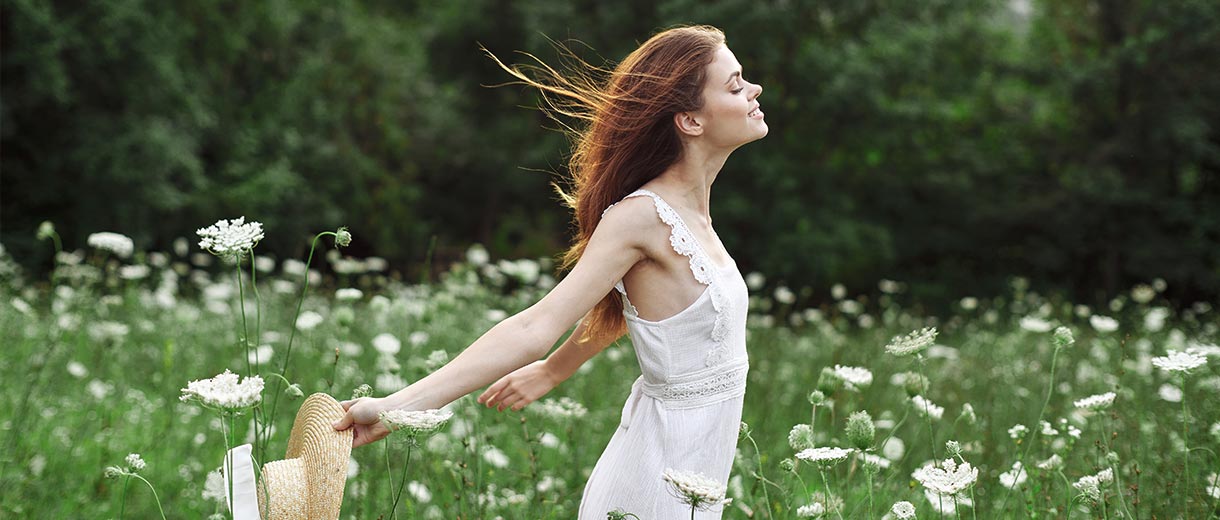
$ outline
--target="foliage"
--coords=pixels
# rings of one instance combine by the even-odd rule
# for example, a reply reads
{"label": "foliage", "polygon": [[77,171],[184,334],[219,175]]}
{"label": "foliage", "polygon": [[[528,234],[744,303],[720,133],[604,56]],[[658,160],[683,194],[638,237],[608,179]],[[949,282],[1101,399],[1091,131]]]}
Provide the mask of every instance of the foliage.
{"label": "foliage", "polygon": [[[181,225],[223,215],[256,214],[270,227],[298,236],[344,223],[365,231],[355,254],[376,254],[413,269],[433,254],[452,259],[471,242],[486,242],[497,257],[558,254],[569,237],[568,216],[547,185],[564,167],[566,144],[536,109],[537,94],[516,87],[486,88],[510,79],[478,51],[480,43],[501,57],[524,60],[517,49],[557,62],[548,37],[565,42],[592,64],[620,58],[655,30],[683,22],[722,26],[748,77],[760,82],[772,135],[735,153],[718,180],[713,204],[718,232],[741,265],[769,273],[775,281],[820,289],[839,281],[859,291],[880,277],[919,281],[911,290],[926,300],[948,302],[966,288],[977,294],[998,294],[1010,272],[1062,288],[1080,301],[1097,302],[1136,282],[1163,276],[1177,302],[1220,296],[1220,145],[1214,124],[1220,117],[1220,5],[1207,1],[841,1],[496,2],[488,0],[386,2],[322,1],[184,4],[126,0],[73,5],[47,0],[6,0],[1,7],[2,43],[0,241],[28,266],[51,265],[31,237],[39,222],[50,219],[70,231],[67,243],[104,228],[128,230],[143,249],[161,249],[190,230]],[[278,256],[299,256],[300,250],[279,248]]]}

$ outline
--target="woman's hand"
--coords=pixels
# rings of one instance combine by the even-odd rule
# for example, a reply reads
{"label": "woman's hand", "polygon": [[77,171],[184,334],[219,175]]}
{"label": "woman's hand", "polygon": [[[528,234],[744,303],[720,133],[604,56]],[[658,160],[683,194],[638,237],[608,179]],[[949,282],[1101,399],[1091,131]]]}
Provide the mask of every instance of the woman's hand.
{"label": "woman's hand", "polygon": [[517,412],[530,403],[540,398],[560,383],[562,379],[555,374],[547,367],[545,359],[531,363],[503,376],[478,397],[478,402],[489,407],[496,407],[500,412],[510,407]]}
{"label": "woman's hand", "polygon": [[374,442],[387,436],[391,432],[380,422],[380,413],[385,410],[383,399],[379,398],[363,397],[358,399],[344,401],[340,403],[346,413],[344,417],[333,424],[334,430],[341,431],[353,427],[353,448]]}

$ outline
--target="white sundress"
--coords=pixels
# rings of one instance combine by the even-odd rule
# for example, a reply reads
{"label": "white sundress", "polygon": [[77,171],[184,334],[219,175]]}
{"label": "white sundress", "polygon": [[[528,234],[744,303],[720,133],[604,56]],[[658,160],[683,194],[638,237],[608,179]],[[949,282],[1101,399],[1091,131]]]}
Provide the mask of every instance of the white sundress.
{"label": "white sundress", "polygon": [[[691,305],[671,317],[653,322],[639,317],[621,281],[615,286],[622,296],[628,332],[637,355],[642,375],[635,381],[622,411],[621,422],[590,475],[583,493],[579,511],[579,520],[605,520],[609,511],[620,509],[644,520],[663,520],[690,518],[690,508],[669,490],[661,475],[667,468],[700,473],[726,485],[736,451],[748,366],[745,333],[749,291],[735,263],[717,268],[677,212],[658,195],[642,188],[624,197],[647,196],[653,199],[659,218],[671,227],[670,242],[676,252],[688,257],[693,275],[706,289]],[[710,511],[699,511],[695,517],[702,520],[721,519],[720,506]]]}

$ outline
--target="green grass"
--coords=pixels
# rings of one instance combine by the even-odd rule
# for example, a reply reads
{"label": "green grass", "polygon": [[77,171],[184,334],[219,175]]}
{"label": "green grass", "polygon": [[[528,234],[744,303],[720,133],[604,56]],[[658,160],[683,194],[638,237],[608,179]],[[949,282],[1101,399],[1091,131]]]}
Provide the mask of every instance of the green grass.
{"label": "green grass", "polygon": [[[794,311],[762,294],[754,295],[748,343],[751,367],[743,415],[758,449],[742,438],[729,486],[729,518],[792,518],[823,486],[817,468],[800,462],[792,473],[781,466],[795,455],[787,436],[794,425],[811,422],[810,392],[821,386],[831,402],[815,410],[814,439],[819,446],[849,447],[844,428],[849,413],[864,409],[878,422],[876,442],[891,434],[905,445],[904,455],[873,477],[871,517],[866,475],[855,458],[826,470],[833,492],[844,501],[843,518],[878,518],[899,500],[911,501],[922,519],[938,516],[911,472],[937,454],[946,458],[945,440],[961,442],[963,459],[979,469],[974,508],[961,508],[962,518],[1037,517],[1115,518],[1125,508],[1141,518],[1203,517],[1216,506],[1204,480],[1220,468],[1216,455],[1220,380],[1214,360],[1185,376],[1190,419],[1183,431],[1181,403],[1162,400],[1159,388],[1178,379],[1151,366],[1149,358],[1217,339],[1216,311],[1200,304],[1149,329],[1144,320],[1158,300],[1140,304],[1120,295],[1114,309],[1092,310],[1119,320],[1116,332],[1097,332],[1071,303],[1029,292],[1018,284],[1014,292],[940,318],[915,315],[898,294],[869,295],[867,306],[827,303],[815,312]],[[0,424],[0,517],[103,518],[159,518],[152,492],[138,480],[125,481],[103,477],[106,466],[121,466],[128,453],[140,453],[149,466],[139,474],[155,485],[168,518],[204,518],[223,510],[219,502],[202,498],[205,474],[219,465],[225,446],[216,415],[177,398],[188,381],[212,377],[226,369],[246,374],[234,276],[218,265],[201,268],[173,255],[149,254],[122,263],[95,251],[79,265],[62,266],[53,282],[8,275],[0,288],[0,340],[3,344],[0,392],[6,411]],[[572,396],[590,410],[582,417],[557,421],[530,410],[500,413],[476,406],[471,395],[456,402],[452,424],[413,451],[407,479],[427,487],[428,502],[404,492],[399,518],[572,518],[586,478],[619,421],[620,409],[639,370],[626,337],[546,397]],[[529,275],[457,263],[441,280],[425,285],[405,285],[373,271],[314,284],[302,307],[325,318],[315,329],[297,333],[287,376],[307,393],[326,392],[345,400],[361,383],[376,384],[385,367],[370,340],[385,332],[402,340],[399,376],[409,383],[427,374],[429,355],[440,349],[452,357],[495,323],[493,309],[512,314],[540,299],[548,284]],[[406,447],[392,440],[353,451],[358,470],[346,487],[343,518],[374,518],[388,512],[401,470]],[[289,335],[302,279],[279,271],[259,275],[261,339],[275,354],[257,370],[268,381],[262,410],[267,414]],[[923,395],[946,410],[942,419],[930,423],[914,411],[892,432],[911,402],[902,387],[890,383],[892,374],[918,369],[913,360],[884,354],[891,337],[931,325],[941,331],[922,368],[931,385]],[[1104,509],[1078,500],[1070,482],[1104,469],[1109,451],[1117,455],[1117,482],[1104,488]],[[1018,320],[1031,314],[1072,329],[1077,342],[1059,352],[1051,383],[1052,333],[1025,331]],[[280,397],[267,458],[281,459],[299,399]],[[875,375],[872,384],[853,392],[819,374],[837,364],[868,368]],[[1072,401],[1111,390],[1119,396],[1105,414],[1080,414]],[[1027,450],[1028,481],[1010,494],[997,480]],[[129,281],[118,276],[119,263],[155,264],[147,278]],[[1060,474],[1033,468],[1055,452],[1067,462]],[[1061,432],[1056,436],[1034,435],[1044,399],[1044,418]],[[335,299],[337,287],[359,287],[365,294],[354,302]],[[1008,429],[1019,422],[1031,430],[1020,445],[1008,437]],[[508,457],[507,467],[495,467],[485,453],[493,447]],[[252,335],[257,304],[246,285],[246,307]],[[1183,473],[1182,433],[1191,447],[1189,474]],[[238,441],[249,435],[251,415],[236,424]],[[1061,417],[1082,431],[1078,441],[1067,436]],[[967,402],[977,411],[976,423],[959,416]],[[126,334],[104,332],[108,322],[127,326]]]}

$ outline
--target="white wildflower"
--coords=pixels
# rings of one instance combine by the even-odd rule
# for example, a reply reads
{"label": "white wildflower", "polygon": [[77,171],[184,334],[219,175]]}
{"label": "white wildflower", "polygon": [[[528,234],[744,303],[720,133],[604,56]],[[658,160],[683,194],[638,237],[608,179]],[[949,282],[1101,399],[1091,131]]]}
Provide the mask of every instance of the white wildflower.
{"label": "white wildflower", "polygon": [[916,395],[911,398],[912,404],[918,413],[929,416],[935,420],[940,420],[942,417],[944,412],[944,408],[933,403],[922,396]]}
{"label": "white wildflower", "polygon": [[774,293],[774,298],[778,303],[785,304],[792,304],[795,300],[795,295],[787,286],[778,286]]}
{"label": "white wildflower", "polygon": [[1045,460],[1036,463],[1036,467],[1042,470],[1051,471],[1064,467],[1064,460],[1057,454],[1053,454],[1052,456]]}
{"label": "white wildflower", "polygon": [[824,467],[832,466],[847,459],[847,458],[854,450],[846,448],[828,447],[818,447],[802,450],[795,455],[799,459],[809,461]]}
{"label": "white wildflower", "polygon": [[1007,488],[1012,489],[1024,483],[1027,479],[1027,475],[1020,461],[1018,461],[1013,463],[1011,471],[1000,473],[999,478],[1001,484]]}
{"label": "white wildflower", "polygon": [[819,518],[826,514],[826,510],[823,504],[818,502],[816,502],[802,506],[797,509],[797,516],[804,518]]}
{"label": "white wildflower", "polygon": [[467,250],[466,255],[467,262],[475,266],[481,266],[485,265],[489,262],[490,257],[486,249],[480,244],[474,244]]}
{"label": "white wildflower", "polygon": [[913,505],[907,501],[900,501],[892,505],[891,511],[898,520],[914,520],[916,517],[916,511]]}
{"label": "white wildflower", "polygon": [[837,284],[839,283],[833,285],[831,290],[832,296],[835,300],[842,300],[846,295],[846,288],[841,284]]}
{"label": "white wildflower", "polygon": [[1090,325],[1099,332],[1105,333],[1112,332],[1118,329],[1118,322],[1114,319],[1107,316],[1095,314],[1089,317]]}
{"label": "white wildflower", "polygon": [[296,322],[297,328],[302,331],[308,331],[313,329],[323,322],[323,317],[315,311],[306,311],[301,313]]}
{"label": "white wildflower", "polygon": [[412,411],[395,409],[381,412],[379,416],[382,423],[392,432],[401,431],[411,437],[427,435],[435,432],[445,425],[454,415],[451,411],[443,409],[434,409],[419,411]]}
{"label": "white wildflower", "polygon": [[395,355],[401,350],[401,343],[394,335],[387,333],[381,333],[373,338],[372,343],[374,349],[384,355],[391,356]]}
{"label": "white wildflower", "polygon": [[1023,438],[1028,430],[1028,428],[1022,424],[1016,424],[1008,430],[1009,437],[1015,440]]}
{"label": "white wildflower", "polygon": [[499,449],[493,446],[484,451],[483,456],[484,461],[493,466],[499,468],[504,468],[508,466],[510,461],[505,453]]}
{"label": "white wildflower", "polygon": [[1025,316],[1020,320],[1019,325],[1021,329],[1031,332],[1042,333],[1051,331],[1053,327],[1053,324],[1041,318],[1034,316]]}
{"label": "white wildflower", "polygon": [[221,219],[211,226],[197,230],[197,234],[201,237],[199,247],[219,257],[230,259],[240,259],[249,251],[253,249],[264,237],[262,224],[257,222],[245,223],[245,216],[230,220]]}
{"label": "white wildflower", "polygon": [[895,336],[885,348],[886,352],[898,356],[903,356],[915,353],[925,348],[933,343],[939,331],[934,327],[914,331],[904,336]]}
{"label": "white wildflower", "polygon": [[138,453],[131,453],[125,458],[125,462],[132,472],[137,472],[146,468],[146,463]]}
{"label": "white wildflower", "polygon": [[792,427],[789,434],[788,439],[790,446],[794,451],[798,451],[813,448],[815,444],[812,428],[810,424],[797,424]]}
{"label": "white wildflower", "polygon": [[1085,476],[1073,483],[1073,487],[1080,491],[1082,495],[1094,502],[1100,501],[1101,497],[1101,487],[1113,480],[1113,474],[1111,469],[1108,468],[1094,475]]}
{"label": "white wildflower", "polygon": [[709,510],[713,507],[727,505],[732,501],[725,498],[726,486],[715,481],[699,473],[682,471],[666,468],[661,477],[669,486],[670,490],[676,494],[682,501],[696,510]]}
{"label": "white wildflower", "polygon": [[547,399],[538,404],[534,410],[546,416],[557,419],[582,418],[589,412],[585,406],[569,397],[564,396],[558,399]]}
{"label": "white wildflower", "polygon": [[260,376],[246,377],[239,382],[239,376],[227,370],[211,379],[198,380],[189,382],[187,388],[182,389],[181,401],[197,401],[206,407],[228,412],[236,411],[256,405],[261,401],[264,382]]}
{"label": "white wildflower", "polygon": [[128,258],[134,251],[134,245],[132,239],[122,234],[110,232],[99,232],[90,234],[87,238],[87,244],[92,247],[101,250],[109,251],[122,258]]}
{"label": "white wildflower", "polygon": [[867,368],[835,365],[833,370],[835,375],[847,384],[849,388],[869,386],[873,379],[873,374]]}
{"label": "white wildflower", "polygon": [[1183,392],[1178,387],[1168,383],[1164,383],[1158,389],[1158,396],[1163,400],[1172,403],[1180,403],[1183,397]]}
{"label": "white wildflower", "polygon": [[360,289],[352,288],[341,288],[336,291],[335,296],[336,300],[343,301],[359,300],[363,297],[363,293]]}
{"label": "white wildflower", "polygon": [[955,495],[965,490],[977,480],[978,470],[965,461],[959,463],[953,459],[945,459],[938,468],[932,461],[912,472],[912,478],[918,481],[927,489],[943,496],[950,496]]}
{"label": "white wildflower", "polygon": [[1113,392],[1106,392],[1106,393],[1094,395],[1074,402],[1075,407],[1093,410],[1101,410],[1110,407],[1117,395]]}
{"label": "white wildflower", "polygon": [[1186,352],[1182,352],[1174,350],[1169,350],[1167,356],[1151,358],[1151,363],[1158,368],[1171,372],[1187,372],[1206,363],[1206,358],[1202,356]]}

